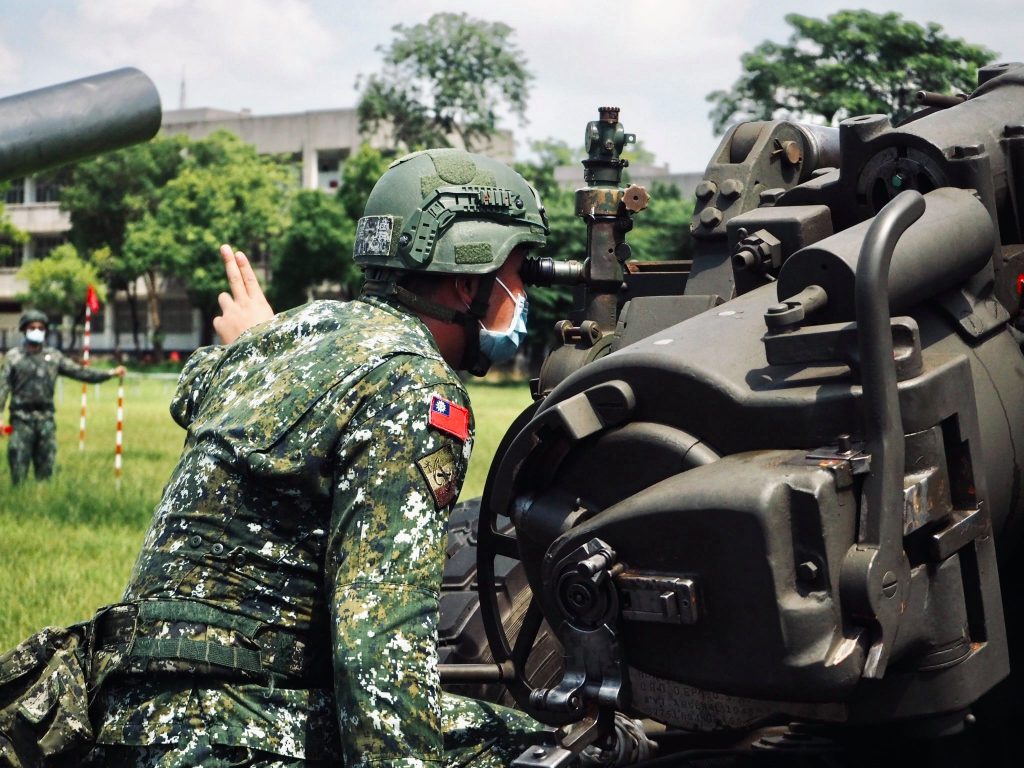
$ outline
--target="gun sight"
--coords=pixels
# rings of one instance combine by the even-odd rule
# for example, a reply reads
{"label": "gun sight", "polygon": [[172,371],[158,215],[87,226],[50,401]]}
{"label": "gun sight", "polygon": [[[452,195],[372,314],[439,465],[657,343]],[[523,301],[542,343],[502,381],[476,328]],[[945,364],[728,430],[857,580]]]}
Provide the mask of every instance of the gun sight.
{"label": "gun sight", "polygon": [[556,285],[576,285],[585,281],[585,271],[583,263],[575,260],[563,261],[557,261],[548,257],[542,258],[529,258],[524,261],[520,274],[524,282],[529,285],[546,287]]}

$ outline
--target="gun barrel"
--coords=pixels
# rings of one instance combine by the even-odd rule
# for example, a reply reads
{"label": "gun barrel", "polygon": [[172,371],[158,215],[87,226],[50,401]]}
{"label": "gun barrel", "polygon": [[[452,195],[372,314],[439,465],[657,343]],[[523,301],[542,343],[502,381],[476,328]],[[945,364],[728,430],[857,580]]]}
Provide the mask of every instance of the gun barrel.
{"label": "gun barrel", "polygon": [[151,139],[159,129],[162,115],[159,95],[151,80],[136,68],[124,68],[0,99],[0,182]]}

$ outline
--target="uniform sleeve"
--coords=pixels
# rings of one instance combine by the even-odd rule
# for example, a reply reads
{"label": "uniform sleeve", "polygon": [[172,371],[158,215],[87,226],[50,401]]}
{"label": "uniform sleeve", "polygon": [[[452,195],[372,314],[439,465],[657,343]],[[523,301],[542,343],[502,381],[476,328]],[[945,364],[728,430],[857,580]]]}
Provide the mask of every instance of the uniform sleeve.
{"label": "uniform sleeve", "polygon": [[327,587],[332,615],[334,682],[345,762],[349,766],[420,766],[442,760],[441,692],[437,666],[437,628],[440,585],[445,558],[447,517],[464,480],[473,435],[462,440],[428,424],[432,395],[468,407],[465,391],[453,383],[425,386],[409,382],[391,387],[388,401],[364,406],[364,420],[347,430],[338,445],[331,534],[328,546]]}
{"label": "uniform sleeve", "polygon": [[227,346],[208,346],[196,350],[188,359],[179,378],[176,390],[170,405],[171,416],[180,427],[187,428],[192,421],[200,402],[207,391],[212,375],[221,361],[227,349]]}
{"label": "uniform sleeve", "polygon": [[82,382],[97,383],[106,381],[113,377],[113,372],[88,368],[76,362],[59,352],[53,351],[57,355],[58,369],[59,374]]}

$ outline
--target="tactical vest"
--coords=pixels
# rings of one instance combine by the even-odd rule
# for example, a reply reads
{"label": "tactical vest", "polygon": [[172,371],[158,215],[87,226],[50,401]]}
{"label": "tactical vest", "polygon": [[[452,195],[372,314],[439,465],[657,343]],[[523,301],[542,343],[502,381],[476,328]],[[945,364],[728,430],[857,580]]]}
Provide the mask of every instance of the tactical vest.
{"label": "tactical vest", "polygon": [[188,432],[184,451],[159,503],[122,604],[108,611],[98,635],[106,663],[131,672],[188,671],[261,680],[288,687],[304,687],[330,679],[329,629],[323,585],[326,542],[330,519],[334,448],[347,429],[360,404],[390,386],[388,361],[398,356],[415,361],[415,370],[428,382],[457,382],[420,321],[384,303],[371,301],[317,302],[281,315],[241,337],[232,347],[201,351],[186,369],[172,411]]}

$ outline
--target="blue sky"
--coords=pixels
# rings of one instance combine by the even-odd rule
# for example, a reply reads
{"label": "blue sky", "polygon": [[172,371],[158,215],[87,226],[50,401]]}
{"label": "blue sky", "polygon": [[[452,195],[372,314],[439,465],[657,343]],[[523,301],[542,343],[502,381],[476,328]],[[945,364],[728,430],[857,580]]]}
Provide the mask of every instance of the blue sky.
{"label": "blue sky", "polygon": [[910,20],[941,23],[946,33],[996,50],[1003,60],[1024,60],[1024,20],[1019,0],[937,0],[822,2],[731,0],[719,3],[672,0],[561,2],[557,0],[519,0],[513,3],[441,2],[402,0],[109,0],[0,0],[0,95],[11,94],[122,66],[138,66],[156,82],[166,108],[177,107],[184,73],[187,107],[210,106],[264,114],[354,106],[356,75],[378,70],[381,59],[376,47],[390,42],[394,23],[416,24],[438,11],[454,11],[509,24],[534,76],[527,125],[505,122],[515,131],[522,156],[529,140],[552,137],[576,143],[599,105],[619,105],[624,125],[674,171],[702,171],[718,142],[711,130],[705,94],[731,85],[739,74],[739,55],[766,39],[784,40],[789,32],[782,17],[791,11],[819,16],[850,7],[898,11]]}

